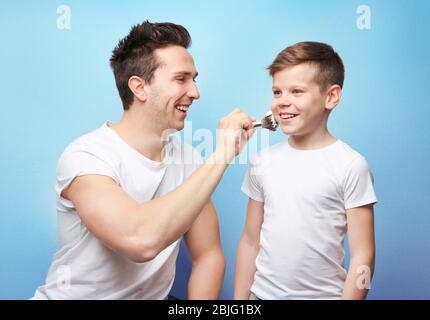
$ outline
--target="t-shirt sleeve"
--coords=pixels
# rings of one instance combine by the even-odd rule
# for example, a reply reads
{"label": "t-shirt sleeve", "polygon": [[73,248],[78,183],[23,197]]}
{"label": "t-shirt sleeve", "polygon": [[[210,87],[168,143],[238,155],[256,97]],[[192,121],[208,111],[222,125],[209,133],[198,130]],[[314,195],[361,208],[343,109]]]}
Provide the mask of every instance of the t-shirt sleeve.
{"label": "t-shirt sleeve", "polygon": [[349,209],[376,203],[377,199],[374,189],[374,179],[367,162],[363,157],[357,157],[350,165],[346,172],[345,178],[343,184],[345,209]]}
{"label": "t-shirt sleeve", "polygon": [[77,177],[90,174],[96,174],[110,177],[119,183],[119,181],[114,171],[113,167],[109,164],[107,159],[104,159],[103,155],[95,149],[94,151],[84,149],[74,148],[72,149],[66,149],[60,158],[57,167],[56,193],[59,198],[62,192],[62,191],[68,187],[73,180]]}
{"label": "t-shirt sleeve", "polygon": [[264,192],[261,181],[261,170],[259,170],[259,162],[257,157],[250,161],[250,163],[246,174],[245,175],[241,189],[243,193],[253,200],[260,202],[264,202]]}

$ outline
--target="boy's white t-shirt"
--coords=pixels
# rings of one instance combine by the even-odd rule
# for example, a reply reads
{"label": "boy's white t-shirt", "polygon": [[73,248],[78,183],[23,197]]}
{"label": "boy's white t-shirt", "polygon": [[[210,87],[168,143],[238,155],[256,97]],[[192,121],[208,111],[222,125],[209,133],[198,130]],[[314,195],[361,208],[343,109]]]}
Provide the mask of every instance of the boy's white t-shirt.
{"label": "boy's white t-shirt", "polygon": [[38,288],[33,299],[165,299],[173,284],[175,273],[175,264],[179,248],[179,239],[165,249],[152,260],[144,263],[136,263],[107,247],[87,229],[77,213],[72,202],[61,197],[61,193],[76,177],[91,174],[96,174],[110,177],[139,204],[161,196],[180,185],[203,162],[198,152],[190,146],[181,143],[174,136],[170,136],[165,148],[165,158],[160,162],[152,161],[136,151],[120,138],[109,126],[107,121],[102,127],[79,138],[66,148],[58,163],[56,188],[58,224],[58,247],[47,276],[45,285]]}
{"label": "boy's white t-shirt", "polygon": [[365,158],[342,141],[338,140],[325,148],[310,150],[299,150],[291,147],[287,141],[268,148],[259,153],[252,160],[242,186],[242,191],[253,200],[264,203],[264,219],[260,234],[260,248],[256,261],[256,271],[251,291],[261,299],[337,299],[341,297],[347,273],[344,267],[344,237],[347,230],[346,210],[378,202],[373,187],[373,178]]}

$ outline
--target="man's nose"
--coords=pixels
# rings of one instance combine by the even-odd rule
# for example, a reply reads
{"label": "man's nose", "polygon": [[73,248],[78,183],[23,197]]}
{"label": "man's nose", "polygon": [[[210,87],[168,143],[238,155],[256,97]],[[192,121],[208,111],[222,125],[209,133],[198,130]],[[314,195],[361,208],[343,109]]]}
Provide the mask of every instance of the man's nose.
{"label": "man's nose", "polygon": [[195,99],[199,99],[200,98],[200,94],[196,84],[197,83],[193,82],[190,89],[187,94],[189,98]]}

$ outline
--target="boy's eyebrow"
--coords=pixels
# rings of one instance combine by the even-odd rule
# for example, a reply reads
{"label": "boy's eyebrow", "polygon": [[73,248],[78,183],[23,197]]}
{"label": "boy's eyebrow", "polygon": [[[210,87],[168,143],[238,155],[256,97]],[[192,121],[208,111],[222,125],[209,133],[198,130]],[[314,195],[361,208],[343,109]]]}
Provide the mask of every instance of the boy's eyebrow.
{"label": "boy's eyebrow", "polygon": [[294,84],[283,86],[274,85],[273,84],[272,89],[278,89],[282,87],[290,88],[295,87],[307,88],[308,86],[306,84],[302,83],[294,83]]}

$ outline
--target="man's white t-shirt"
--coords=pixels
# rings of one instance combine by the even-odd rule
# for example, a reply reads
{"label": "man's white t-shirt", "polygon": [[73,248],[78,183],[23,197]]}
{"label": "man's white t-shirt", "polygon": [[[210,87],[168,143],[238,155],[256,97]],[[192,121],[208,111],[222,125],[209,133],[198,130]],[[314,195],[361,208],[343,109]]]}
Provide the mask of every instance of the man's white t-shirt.
{"label": "man's white t-shirt", "polygon": [[58,224],[58,248],[55,254],[44,285],[38,288],[33,299],[165,299],[173,284],[175,273],[175,264],[179,248],[179,239],[165,249],[152,260],[144,263],[135,263],[106,246],[88,230],[78,215],[72,202],[61,197],[61,193],[76,177],[91,174],[101,175],[110,177],[132,198],[139,204],[161,196],[177,187],[203,163],[199,153],[190,146],[180,143],[176,137],[170,136],[165,148],[165,158],[160,162],[153,161],[145,157],[127,144],[109,127],[110,123],[106,122],[102,127],[79,138],[66,148],[58,163],[56,188]]}
{"label": "man's white t-shirt", "polygon": [[264,219],[260,234],[260,247],[256,262],[256,272],[251,290],[259,299],[337,299],[341,297],[347,273],[344,267],[344,237],[347,230],[346,210],[378,202],[373,187],[373,178],[365,158],[342,141],[338,140],[325,148],[310,150],[299,150],[291,147],[287,141],[277,144],[262,151],[253,158],[242,186],[242,191],[253,200],[264,203]]}

